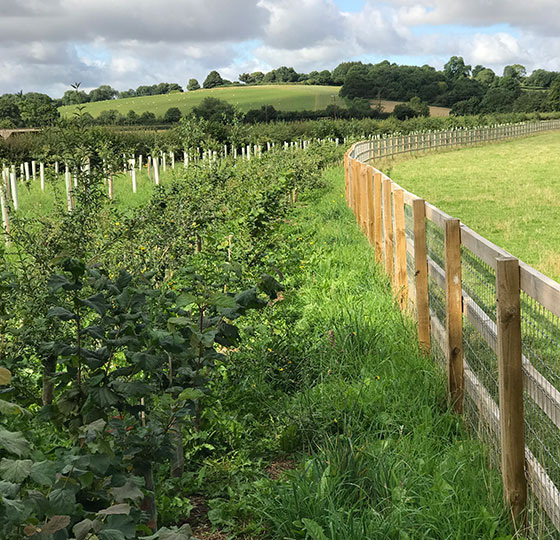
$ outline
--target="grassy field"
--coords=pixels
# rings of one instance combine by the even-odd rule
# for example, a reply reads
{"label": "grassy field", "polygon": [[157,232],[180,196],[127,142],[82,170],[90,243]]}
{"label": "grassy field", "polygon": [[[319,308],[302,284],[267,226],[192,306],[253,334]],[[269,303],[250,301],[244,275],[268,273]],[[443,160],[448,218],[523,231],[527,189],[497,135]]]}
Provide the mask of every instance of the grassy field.
{"label": "grassy field", "polygon": [[[131,98],[97,102],[86,104],[84,110],[96,118],[102,111],[114,109],[125,116],[132,109],[138,114],[146,112],[152,112],[157,116],[163,116],[170,107],[178,107],[183,114],[188,113],[206,97],[212,97],[224,100],[236,106],[243,111],[260,107],[264,105],[272,105],[278,110],[290,111],[295,110],[321,110],[334,103],[339,106],[344,106],[344,102],[338,95],[340,88],[331,86],[279,85],[267,85],[265,86],[231,87],[208,89],[201,89],[196,91],[163,95]],[[68,116],[74,113],[76,106],[63,106],[58,109],[62,116]]]}
{"label": "grassy field", "polygon": [[560,229],[558,225],[560,214],[560,133],[549,133],[543,135],[492,145],[398,160],[380,164],[395,182],[457,218],[477,232],[552,278],[560,281]]}

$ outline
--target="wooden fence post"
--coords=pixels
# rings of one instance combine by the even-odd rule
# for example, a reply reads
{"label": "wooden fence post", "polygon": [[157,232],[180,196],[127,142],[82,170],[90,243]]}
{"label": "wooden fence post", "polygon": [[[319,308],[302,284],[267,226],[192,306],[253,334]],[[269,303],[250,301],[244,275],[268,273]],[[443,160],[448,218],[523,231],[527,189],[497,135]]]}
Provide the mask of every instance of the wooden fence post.
{"label": "wooden fence post", "polygon": [[463,414],[464,377],[462,333],[462,290],[461,267],[460,232],[460,220],[451,218],[445,220],[445,261],[446,283],[446,319],[447,341],[447,367],[449,399],[455,413]]}
{"label": "wooden fence post", "polygon": [[366,186],[367,208],[367,234],[370,244],[370,245],[374,245],[375,237],[375,226],[374,221],[375,217],[374,204],[374,196],[373,173],[373,168],[370,166],[366,166]]}
{"label": "wooden fence post", "polygon": [[392,182],[389,178],[385,178],[383,182],[383,206],[384,228],[385,268],[387,273],[390,278],[391,283],[393,283],[394,275],[394,257],[393,234],[392,211],[391,190]]}
{"label": "wooden fence post", "polygon": [[352,159],[352,179],[354,196],[353,207],[353,211],[358,225],[360,221],[360,203],[361,197],[359,181],[360,181],[360,164],[357,159]]}
{"label": "wooden fence post", "polygon": [[367,184],[367,164],[363,163],[360,163],[360,174],[359,178],[360,182],[360,193],[361,197],[360,206],[360,225],[365,234],[367,234],[368,228],[368,203],[367,199],[368,195]]}
{"label": "wooden fence post", "polygon": [[496,278],[497,323],[499,384],[499,394],[501,438],[501,460],[505,502],[511,509],[516,525],[523,526],[525,508],[527,501],[527,486],[525,474],[525,452],[523,392],[522,355],[520,299],[520,277],[518,260],[512,257],[497,259]]}
{"label": "wooden fence post", "polygon": [[374,227],[375,233],[374,235],[376,260],[379,264],[383,262],[383,226],[382,203],[382,173],[376,172],[374,176]]}
{"label": "wooden fence post", "polygon": [[346,152],[344,156],[344,160],[345,180],[345,187],[346,201],[348,206],[350,206],[350,197],[351,193],[350,186],[349,159],[348,152]]}
{"label": "wooden fence post", "polygon": [[401,310],[405,309],[407,304],[408,292],[407,263],[406,233],[405,226],[404,201],[404,190],[398,189],[393,194],[394,198],[395,250],[395,288],[398,295],[399,303]]}
{"label": "wooden fence post", "polygon": [[414,199],[413,204],[414,241],[415,277],[416,298],[415,301],[417,316],[419,341],[424,351],[429,352],[431,347],[430,326],[429,299],[428,276],[427,248],[426,239],[426,218],[425,201],[422,199]]}

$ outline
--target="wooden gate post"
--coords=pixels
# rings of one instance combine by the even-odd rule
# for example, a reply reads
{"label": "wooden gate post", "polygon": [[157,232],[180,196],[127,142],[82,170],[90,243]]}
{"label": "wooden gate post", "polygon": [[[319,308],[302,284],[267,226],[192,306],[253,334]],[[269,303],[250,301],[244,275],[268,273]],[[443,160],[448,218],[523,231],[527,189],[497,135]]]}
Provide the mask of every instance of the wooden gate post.
{"label": "wooden gate post", "polygon": [[445,261],[446,283],[446,319],[447,341],[447,367],[449,399],[455,413],[462,414],[463,410],[464,384],[464,377],[462,331],[462,291],[460,237],[460,223],[458,219],[451,218],[445,220]]}
{"label": "wooden gate post", "polygon": [[522,357],[520,298],[520,277],[518,260],[512,257],[497,259],[496,278],[497,323],[500,421],[501,433],[501,460],[505,502],[511,509],[516,526],[523,526],[525,509],[527,501],[527,484],[525,474],[525,449],[524,426]]}
{"label": "wooden gate post", "polygon": [[426,238],[426,218],[425,201],[422,199],[414,199],[413,204],[414,241],[415,277],[416,298],[415,301],[417,316],[419,342],[425,352],[429,352],[431,347],[430,328],[429,298],[428,277],[427,249]]}

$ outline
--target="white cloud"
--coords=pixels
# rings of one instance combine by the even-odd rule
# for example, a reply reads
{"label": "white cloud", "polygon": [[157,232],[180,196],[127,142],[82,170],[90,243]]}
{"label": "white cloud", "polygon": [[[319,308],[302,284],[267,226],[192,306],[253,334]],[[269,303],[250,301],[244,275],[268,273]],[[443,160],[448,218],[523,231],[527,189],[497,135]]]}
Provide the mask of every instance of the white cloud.
{"label": "white cloud", "polygon": [[233,80],[243,71],[264,71],[284,65],[292,66],[300,72],[332,68],[342,61],[354,59],[406,57],[408,62],[424,63],[428,57],[432,65],[441,68],[451,55],[462,55],[467,63],[486,65],[501,73],[505,64],[522,63],[530,70],[538,67],[560,70],[560,60],[556,52],[560,47],[560,18],[556,17],[558,0],[535,0],[531,3],[509,0],[366,0],[360,12],[346,12],[333,0],[157,0],[0,0],[0,93],[19,91],[43,91],[58,97],[75,81],[81,81],[84,89],[109,84],[121,90],[164,81],[185,85],[192,76],[202,81],[210,70],[217,69],[223,76]]}

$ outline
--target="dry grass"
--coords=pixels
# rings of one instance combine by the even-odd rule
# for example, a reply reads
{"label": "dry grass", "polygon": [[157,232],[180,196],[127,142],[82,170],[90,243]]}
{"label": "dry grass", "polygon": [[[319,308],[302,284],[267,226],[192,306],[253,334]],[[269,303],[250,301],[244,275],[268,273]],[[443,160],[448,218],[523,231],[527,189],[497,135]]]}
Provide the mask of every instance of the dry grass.
{"label": "dry grass", "polygon": [[[396,105],[405,103],[401,101],[381,100],[371,100],[372,107],[377,107],[380,103],[383,108],[383,112],[392,113]],[[433,117],[448,117],[450,113],[450,109],[444,107],[430,106],[430,115]]]}

